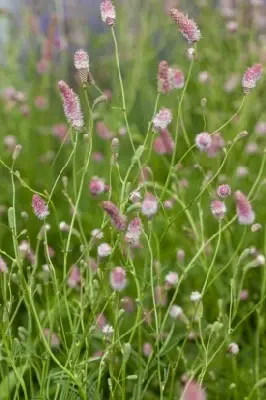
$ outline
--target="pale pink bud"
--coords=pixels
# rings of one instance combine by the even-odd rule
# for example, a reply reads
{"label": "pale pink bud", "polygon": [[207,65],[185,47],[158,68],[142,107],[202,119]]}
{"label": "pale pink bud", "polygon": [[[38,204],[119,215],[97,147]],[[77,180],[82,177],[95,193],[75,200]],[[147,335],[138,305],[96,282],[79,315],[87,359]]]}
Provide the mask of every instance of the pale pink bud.
{"label": "pale pink bud", "polygon": [[224,218],[226,211],[226,204],[221,201],[217,200],[213,200],[212,202],[211,200],[211,204],[210,208],[212,213],[215,218],[219,220]]}
{"label": "pale pink bud", "polygon": [[169,210],[173,209],[174,205],[174,201],[171,199],[167,200],[165,200],[163,204],[164,204],[164,208]]}
{"label": "pale pink bud", "polygon": [[157,305],[162,306],[166,306],[167,302],[167,294],[164,288],[165,287],[160,286],[156,286],[155,289],[155,301]]}
{"label": "pale pink bud", "polygon": [[98,240],[103,238],[104,235],[102,231],[100,230],[102,229],[93,229],[91,232],[91,234],[92,238],[97,239],[98,239]]}
{"label": "pale pink bud", "polygon": [[139,178],[139,181],[142,183],[149,180],[149,176],[151,172],[150,171],[149,167],[143,167],[141,170]]}
{"label": "pale pink bud", "polygon": [[113,290],[120,291],[124,290],[127,284],[126,274],[125,269],[119,266],[115,268],[110,272],[110,284]]}
{"label": "pale pink bud", "polygon": [[242,86],[244,89],[244,91],[247,95],[251,90],[251,89],[255,88],[257,81],[261,78],[263,70],[261,64],[255,64],[247,70],[244,75],[242,79]]}
{"label": "pale pink bud", "polygon": [[170,86],[171,89],[181,89],[184,87],[185,81],[184,73],[179,68],[173,67],[171,68],[169,68],[169,72]]}
{"label": "pale pink bud", "polygon": [[37,194],[34,194],[32,198],[32,205],[33,211],[37,218],[42,219],[46,218],[49,214],[48,206],[47,205],[43,199]]}
{"label": "pale pink bud", "polygon": [[175,272],[170,272],[166,275],[165,280],[165,281],[167,285],[167,287],[172,287],[177,285],[179,278],[177,273]]}
{"label": "pale pink bud", "polygon": [[220,185],[217,189],[216,194],[217,192],[218,197],[222,198],[226,198],[231,195],[231,187],[227,184],[224,184]]}
{"label": "pale pink bud", "polygon": [[74,65],[77,70],[78,70],[80,81],[82,85],[87,85],[88,81],[89,69],[89,58],[88,53],[81,49],[81,50],[76,51],[74,55]]}
{"label": "pale pink bud", "polygon": [[228,348],[228,352],[232,354],[233,355],[237,355],[239,352],[239,347],[237,343],[233,342],[229,344]]}
{"label": "pale pink bud", "polygon": [[80,284],[81,280],[79,268],[77,266],[73,266],[71,270],[70,275],[67,282],[69,287],[71,288],[75,288],[76,287]]}
{"label": "pale pink bud", "polygon": [[61,81],[58,82],[58,87],[60,91],[65,115],[68,121],[72,126],[73,128],[78,130],[82,128],[84,125],[84,121],[83,116],[81,111],[80,102],[78,97],[74,92],[65,82],[61,80]]}
{"label": "pale pink bud", "polygon": [[103,201],[102,204],[103,208],[105,211],[109,216],[115,228],[120,231],[124,231],[126,228],[126,217],[120,213],[120,211],[116,205],[110,201]]}
{"label": "pale pink bud", "polygon": [[105,0],[101,2],[100,7],[101,17],[103,22],[110,26],[114,25],[116,18],[116,13],[115,8],[111,0]]}
{"label": "pale pink bud", "polygon": [[159,93],[161,93],[165,94],[171,91],[169,76],[169,67],[167,61],[161,61],[159,64],[158,70],[157,81],[157,89]]}
{"label": "pale pink bud", "polygon": [[178,262],[183,263],[185,255],[185,251],[183,249],[179,249],[176,254],[177,260]]}
{"label": "pale pink bud", "polygon": [[205,390],[195,381],[188,381],[184,388],[181,396],[182,400],[205,400],[207,399]]}
{"label": "pale pink bud", "polygon": [[0,273],[6,273],[8,272],[8,268],[6,263],[2,257],[0,255]]}
{"label": "pale pink bud", "polygon": [[51,331],[49,328],[45,328],[44,330],[43,328],[43,332],[45,336],[49,343],[50,343],[51,347],[56,347],[60,346],[60,341],[56,333]]}
{"label": "pale pink bud", "polygon": [[236,191],[235,194],[236,207],[237,211],[238,219],[239,224],[248,225],[254,224],[253,223],[255,219],[255,214],[250,203],[244,194],[240,191]]}
{"label": "pale pink bud", "polygon": [[173,117],[172,118],[172,113],[169,109],[165,108],[162,108],[154,117],[152,121],[153,123],[153,128],[154,132],[157,132],[161,130],[162,129],[166,129],[167,127],[171,122]]}
{"label": "pale pink bud", "polygon": [[210,134],[206,132],[203,132],[197,135],[196,134],[195,142],[197,147],[202,151],[207,151],[207,150],[211,145],[212,140]]}
{"label": "pale pink bud", "polygon": [[173,8],[174,9],[171,9],[169,13],[172,18],[177,25],[179,29],[179,30],[183,36],[188,42],[190,44],[196,42],[198,42],[201,38],[201,33],[196,24],[192,19],[190,19],[182,13],[177,9]]}
{"label": "pale pink bud", "polygon": [[228,21],[226,24],[226,30],[232,33],[235,33],[237,31],[238,27],[238,23],[235,21]]}
{"label": "pale pink bud", "polygon": [[4,144],[7,146],[8,150],[8,151],[13,152],[16,146],[17,142],[17,140],[15,136],[11,135],[8,135],[4,137]]}
{"label": "pale pink bud", "polygon": [[240,291],[240,293],[239,297],[241,301],[246,301],[248,299],[249,295],[249,293],[247,289],[244,289]]}
{"label": "pale pink bud", "polygon": [[61,221],[59,225],[59,228],[61,232],[69,232],[70,227],[65,221]]}
{"label": "pale pink bud", "polygon": [[139,240],[141,235],[142,230],[142,226],[141,219],[138,217],[136,217],[129,223],[125,237],[125,240],[130,246],[135,247],[139,244]]}
{"label": "pale pink bud", "polygon": [[92,195],[97,195],[102,194],[105,190],[105,185],[104,180],[95,176],[95,177],[92,178],[89,185],[89,188]]}
{"label": "pale pink bud", "polygon": [[151,217],[157,213],[158,209],[158,201],[152,193],[147,193],[141,207],[142,214],[148,217]]}
{"label": "pale pink bud", "polygon": [[98,256],[101,258],[108,257],[110,254],[111,256],[112,251],[112,247],[108,244],[107,243],[103,243],[99,245],[97,249]]}
{"label": "pale pink bud", "polygon": [[151,343],[146,342],[146,343],[143,344],[143,353],[145,357],[149,357],[152,353],[153,352],[153,348]]}

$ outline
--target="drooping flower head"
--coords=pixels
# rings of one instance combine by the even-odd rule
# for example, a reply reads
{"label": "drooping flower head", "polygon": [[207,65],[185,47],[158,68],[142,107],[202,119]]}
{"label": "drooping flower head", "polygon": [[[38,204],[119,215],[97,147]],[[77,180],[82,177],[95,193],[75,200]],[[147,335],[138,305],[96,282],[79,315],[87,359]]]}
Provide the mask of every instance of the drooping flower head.
{"label": "drooping flower head", "polygon": [[74,92],[65,82],[61,80],[61,81],[58,82],[58,87],[60,91],[63,103],[64,111],[66,117],[68,121],[72,126],[73,128],[77,130],[81,129],[84,125],[84,121],[83,116],[81,111],[80,102],[78,97]]}
{"label": "drooping flower head", "polygon": [[257,81],[261,78],[263,70],[261,64],[254,64],[252,67],[248,68],[248,69],[244,74],[242,80],[242,87],[244,88],[244,92],[247,94],[250,93],[251,89],[255,88]]}
{"label": "drooping flower head", "polygon": [[88,53],[81,49],[81,50],[76,51],[74,55],[74,65],[75,67],[78,71],[81,84],[85,86],[87,85],[89,72],[89,58]]}
{"label": "drooping flower head", "polygon": [[238,220],[239,224],[246,225],[252,225],[255,219],[255,214],[250,203],[247,198],[242,192],[238,190],[238,191],[235,192],[235,197]]}
{"label": "drooping flower head", "polygon": [[154,117],[152,121],[153,123],[153,131],[156,132],[160,131],[162,129],[166,129],[169,124],[171,123],[172,119],[173,118],[172,113],[169,109],[165,108],[162,108]]}
{"label": "drooping flower head", "polygon": [[49,212],[48,207],[44,200],[37,194],[34,194],[32,198],[32,205],[33,211],[37,218],[41,219],[41,220],[45,218],[49,215]]}
{"label": "drooping flower head", "polygon": [[116,205],[110,201],[103,201],[102,204],[103,208],[105,211],[109,216],[112,222],[116,229],[120,231],[124,231],[126,228],[126,217],[121,214],[120,211]]}
{"label": "drooping flower head", "polygon": [[188,18],[189,17],[185,15],[177,9],[173,8],[172,8],[169,13],[172,18],[177,25],[179,29],[179,30],[183,36],[188,42],[190,44],[196,42],[198,42],[201,38],[201,33],[197,25],[193,20]]}
{"label": "drooping flower head", "polygon": [[109,26],[113,26],[115,22],[116,18],[116,13],[115,8],[111,0],[103,0],[100,5],[100,9],[102,21],[108,25]]}

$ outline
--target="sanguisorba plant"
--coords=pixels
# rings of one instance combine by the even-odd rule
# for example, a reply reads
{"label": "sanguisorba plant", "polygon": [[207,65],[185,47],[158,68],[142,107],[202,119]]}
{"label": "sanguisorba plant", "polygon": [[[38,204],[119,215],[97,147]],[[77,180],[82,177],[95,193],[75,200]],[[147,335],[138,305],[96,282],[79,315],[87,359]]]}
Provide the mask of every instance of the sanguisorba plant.
{"label": "sanguisorba plant", "polygon": [[[164,60],[156,59],[157,71],[150,69],[146,73],[152,77],[152,93],[158,93],[150,100],[153,110],[143,131],[137,129],[142,115],[135,113],[136,122],[132,117],[134,95],[127,96],[126,77],[127,69],[123,66],[116,26],[119,22],[112,0],[103,0],[99,12],[113,43],[113,73],[117,85],[113,89],[114,95],[102,90],[92,75],[89,55],[83,48],[75,52],[73,62],[81,88],[74,91],[62,78],[57,86],[68,127],[56,124],[53,133],[62,139],[57,155],[48,160],[48,168],[30,172],[37,180],[29,178],[19,163],[24,150],[11,135],[5,138],[5,143],[12,155],[11,163],[1,157],[0,164],[10,177],[7,217],[8,246],[2,241],[0,253],[1,295],[1,366],[0,399],[133,399],[140,400],[165,399],[202,400],[208,398],[265,399],[264,381],[265,363],[261,358],[265,326],[262,314],[266,293],[266,272],[259,280],[256,266],[265,266],[265,244],[259,235],[263,228],[263,176],[265,172],[264,149],[253,140],[245,144],[249,136],[240,123],[242,116],[249,129],[248,109],[253,107],[252,93],[262,76],[262,64],[254,64],[247,69],[241,63],[242,79],[232,75],[223,87],[226,93],[233,91],[238,81],[242,83],[241,96],[234,105],[235,111],[230,117],[226,112],[217,118],[217,110],[208,109],[208,97],[214,98],[212,84],[215,77],[203,70],[194,78],[203,53],[209,59],[201,44],[205,37],[195,22],[178,9],[172,7],[165,17],[172,37],[177,38],[176,26],[188,45],[185,54],[178,52],[184,66],[183,70],[165,53]],[[19,105],[24,117],[29,111],[22,94],[10,88],[3,93],[2,99],[7,111]],[[45,184],[45,175],[61,161],[60,169],[52,185]],[[31,215],[25,204],[21,213],[20,194],[21,188],[31,196]],[[250,155],[256,155],[255,173],[250,172],[247,166]],[[40,110],[46,108],[46,100],[40,96],[34,100]],[[266,132],[265,125],[262,120],[256,128],[261,139]],[[110,120],[119,133],[113,134],[104,120]],[[208,85],[203,98],[197,84]],[[33,219],[35,237],[30,236],[29,222]],[[139,92],[147,96],[148,85]],[[196,118],[193,109],[195,102],[198,106]],[[249,279],[259,281],[249,285]],[[98,65],[97,58],[91,64]]]}

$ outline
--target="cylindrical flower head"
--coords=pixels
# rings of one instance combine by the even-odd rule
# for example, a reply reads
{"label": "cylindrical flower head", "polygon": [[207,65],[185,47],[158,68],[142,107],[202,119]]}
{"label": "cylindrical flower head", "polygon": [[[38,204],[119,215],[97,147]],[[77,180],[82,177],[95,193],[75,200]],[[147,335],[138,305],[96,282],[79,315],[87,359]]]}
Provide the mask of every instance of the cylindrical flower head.
{"label": "cylindrical flower head", "polygon": [[94,178],[93,176],[89,184],[89,188],[92,195],[98,195],[104,192],[105,190],[105,185],[104,180],[95,176]]}
{"label": "cylindrical flower head", "polygon": [[161,61],[159,64],[158,70],[157,83],[157,89],[159,93],[165,94],[169,92],[170,92],[171,88],[170,86],[169,67],[167,61]]}
{"label": "cylindrical flower head", "polygon": [[46,218],[49,214],[48,206],[47,205],[43,199],[37,194],[34,194],[32,198],[32,205],[33,211],[37,218],[42,219]]}
{"label": "cylindrical flower head", "polygon": [[103,201],[102,204],[103,208],[105,211],[109,216],[112,222],[116,229],[120,231],[124,231],[126,228],[126,217],[121,214],[119,209],[110,201]]}
{"label": "cylindrical flower head", "polygon": [[161,130],[162,129],[166,129],[167,127],[171,122],[173,117],[172,118],[172,113],[169,109],[165,108],[162,108],[154,117],[152,121],[153,123],[153,128],[154,132],[157,132]]}
{"label": "cylindrical flower head", "polygon": [[261,78],[263,70],[261,64],[255,64],[247,70],[244,75],[242,79],[242,86],[244,89],[244,91],[247,95],[251,90],[251,89],[255,88],[257,81]]}
{"label": "cylindrical flower head", "polygon": [[201,134],[196,135],[195,142],[197,147],[202,151],[207,151],[209,147],[210,147],[212,142],[211,135],[208,134],[210,133],[205,132],[199,133]]}
{"label": "cylindrical flower head", "polygon": [[201,33],[198,27],[194,21],[190,19],[178,10],[179,9],[172,8],[169,13],[172,18],[177,25],[179,29],[179,30],[183,36],[188,42],[190,44],[196,42],[198,42],[201,38]]}
{"label": "cylindrical flower head", "polygon": [[219,220],[224,218],[226,211],[226,205],[222,201],[216,200],[212,200],[210,208],[212,213],[215,218]]}
{"label": "cylindrical flower head", "polygon": [[237,211],[238,219],[239,224],[248,225],[254,224],[253,223],[255,219],[255,214],[250,203],[244,194],[240,191],[236,191],[235,194],[236,207]]}
{"label": "cylindrical flower head", "polygon": [[184,73],[179,69],[177,68],[170,68],[169,70],[170,88],[173,89],[180,89],[184,87],[185,81]]}
{"label": "cylindrical flower head", "polygon": [[142,214],[148,217],[151,217],[157,213],[158,207],[158,202],[155,196],[151,193],[147,193],[141,207]]}
{"label": "cylindrical flower head", "polygon": [[103,243],[99,245],[97,249],[98,256],[101,258],[108,257],[110,254],[111,256],[112,251],[112,247],[107,243]]}
{"label": "cylindrical flower head", "polygon": [[81,279],[80,272],[78,267],[74,265],[71,271],[70,275],[68,279],[68,285],[70,288],[74,288],[78,286],[81,281]]}
{"label": "cylindrical flower head", "polygon": [[58,82],[58,87],[60,91],[63,103],[64,111],[66,117],[68,121],[72,126],[73,128],[77,130],[81,129],[84,125],[84,121],[83,116],[81,111],[80,102],[78,97],[74,92],[65,82],[61,80],[61,81]]}
{"label": "cylindrical flower head", "polygon": [[126,273],[124,269],[122,267],[118,266],[111,271],[110,276],[110,284],[113,290],[120,291],[122,291],[126,286],[127,282],[126,277]]}
{"label": "cylindrical flower head", "polygon": [[87,53],[83,49],[76,51],[74,55],[74,65],[77,70],[78,70],[80,81],[83,86],[86,86],[88,82],[89,68],[89,57]]}
{"label": "cylindrical flower head", "polygon": [[189,381],[185,386],[183,390],[181,398],[184,400],[205,400],[207,399],[205,390],[195,381]]}
{"label": "cylindrical flower head", "polygon": [[115,22],[116,18],[116,13],[115,8],[111,0],[103,0],[100,5],[100,9],[102,21],[108,25],[109,26],[113,26]]}
{"label": "cylindrical flower head", "polygon": [[223,198],[227,198],[231,193],[231,189],[229,185],[227,184],[223,184],[221,185],[217,188],[217,192],[216,192],[218,196],[218,197]]}
{"label": "cylindrical flower head", "polygon": [[125,237],[125,241],[131,246],[134,247],[138,246],[140,237],[141,236],[142,226],[141,219],[138,217],[136,217],[129,223]]}

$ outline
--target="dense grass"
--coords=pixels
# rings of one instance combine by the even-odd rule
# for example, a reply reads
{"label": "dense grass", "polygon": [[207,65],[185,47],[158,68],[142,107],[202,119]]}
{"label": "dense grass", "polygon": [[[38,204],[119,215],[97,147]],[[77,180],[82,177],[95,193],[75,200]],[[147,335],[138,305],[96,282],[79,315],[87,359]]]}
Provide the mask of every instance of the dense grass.
{"label": "dense grass", "polygon": [[[36,68],[46,45],[54,40],[53,24],[46,35],[32,31],[28,13],[23,13],[19,26],[13,25],[0,72],[2,95],[0,106],[2,134],[0,145],[0,198],[1,206],[0,253],[9,270],[1,273],[1,332],[0,399],[146,399],[203,399],[182,394],[185,385],[197,381],[208,399],[264,399],[266,395],[265,380],[265,323],[266,275],[264,262],[265,246],[265,132],[259,135],[257,123],[265,121],[264,77],[249,95],[245,95],[241,83],[242,74],[254,63],[264,64],[262,38],[237,15],[239,26],[236,32],[229,32],[219,10],[206,7],[192,9],[203,36],[195,48],[195,56],[190,60],[187,53],[189,47],[158,1],[150,1],[129,11],[125,6],[117,6],[117,19],[114,29],[106,26],[103,34],[90,36],[90,70],[97,84],[83,88],[79,85],[71,46],[60,51],[52,45],[52,56],[47,72],[37,73]],[[63,78],[79,95],[86,125],[80,133],[66,125],[66,138],[62,141],[54,133],[54,125],[67,124],[57,84]],[[102,201],[111,200],[130,221],[136,216],[142,219],[140,246],[131,248],[103,210]],[[175,142],[175,149],[168,155],[157,154],[152,146],[157,134],[152,132],[151,120],[161,107],[168,107],[174,115],[169,130]],[[157,94],[157,66],[162,59],[184,71],[186,83],[183,89],[176,89],[167,94]],[[238,223],[234,194],[238,189],[248,196],[262,229],[256,232]],[[210,157],[195,146],[195,136],[201,132],[215,133],[220,131],[225,143],[215,157]],[[210,204],[220,183],[231,185],[232,196],[225,200],[227,211],[224,219],[217,221],[210,211]],[[44,221],[38,220],[32,211],[32,196],[37,193],[48,203],[50,214]],[[121,292],[111,287],[110,272],[118,265],[126,271],[127,285]],[[158,210],[152,218],[143,215],[141,205],[149,191],[158,201]],[[89,184],[94,176],[102,178],[109,189],[97,196],[91,194]],[[110,257],[100,258],[96,250],[101,243],[107,243],[113,248]],[[164,278],[170,271],[178,273],[178,285],[167,286]],[[180,318],[172,318],[169,314],[173,303],[183,308]],[[130,194],[137,189],[143,198],[137,203],[130,202]],[[101,138],[99,122],[103,121],[111,138]],[[112,90],[108,100],[94,104],[105,90]],[[148,179],[141,183],[139,179],[142,167],[148,167]],[[236,86],[229,91],[224,87],[234,73]],[[90,232],[100,228],[104,238],[94,240]],[[201,300],[195,303],[189,298],[194,291],[201,292]],[[12,156],[16,143],[23,148],[17,158]],[[232,355],[230,343],[238,344],[240,353]],[[15,96],[6,96],[8,86],[16,89]],[[119,151],[111,144],[113,137],[119,138]],[[40,108],[38,96],[44,97],[48,103]],[[114,329],[111,335],[106,334],[106,323]],[[73,276],[73,265],[78,268],[80,275]],[[247,167],[246,175],[238,167]],[[249,135],[238,135],[246,130]]]}

